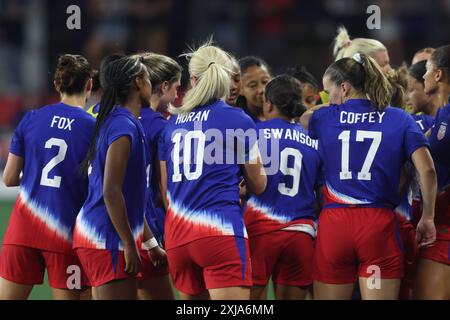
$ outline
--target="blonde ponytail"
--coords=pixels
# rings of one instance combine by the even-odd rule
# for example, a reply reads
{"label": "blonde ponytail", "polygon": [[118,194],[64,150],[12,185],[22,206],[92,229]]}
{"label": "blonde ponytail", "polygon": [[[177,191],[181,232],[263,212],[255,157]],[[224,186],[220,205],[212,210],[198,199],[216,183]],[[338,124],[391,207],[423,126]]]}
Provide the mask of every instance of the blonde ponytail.
{"label": "blonde ponytail", "polygon": [[353,57],[354,54],[359,53],[371,56],[380,51],[387,51],[386,47],[379,41],[374,39],[364,38],[360,38],[350,39],[348,32],[345,27],[342,26],[338,28],[338,33],[334,41],[333,54],[335,61],[342,59],[342,58]]}
{"label": "blonde ponytail", "polygon": [[363,87],[363,92],[367,94],[371,102],[375,106],[380,110],[382,110],[390,104],[393,94],[393,90],[392,86],[390,82],[374,59],[364,54],[360,54],[365,73],[365,79]]}
{"label": "blonde ponytail", "polygon": [[352,42],[349,35],[347,29],[342,26],[338,28],[337,35],[334,41],[333,54],[335,61],[340,59],[344,56],[345,52],[347,49],[352,43]]}
{"label": "blonde ponytail", "polygon": [[183,114],[191,112],[195,108],[203,105],[214,99],[222,99],[226,97],[230,89],[232,68],[231,56],[220,48],[212,45],[210,40],[191,53],[185,54],[189,60],[189,73],[191,77],[197,77],[197,84],[187,91],[183,99],[181,107],[177,108],[173,107],[169,107],[169,111],[173,114]]}

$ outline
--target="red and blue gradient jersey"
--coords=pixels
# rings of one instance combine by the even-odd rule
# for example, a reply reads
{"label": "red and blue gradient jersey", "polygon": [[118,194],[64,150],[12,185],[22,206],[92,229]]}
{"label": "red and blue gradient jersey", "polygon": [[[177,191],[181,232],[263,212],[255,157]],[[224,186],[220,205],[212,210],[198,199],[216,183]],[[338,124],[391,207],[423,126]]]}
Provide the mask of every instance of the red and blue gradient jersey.
{"label": "red and blue gradient jersey", "polygon": [[151,107],[141,109],[140,120],[143,127],[147,141],[147,144],[149,152],[149,158],[152,164],[149,168],[149,172],[147,174],[150,180],[149,198],[146,209],[146,218],[149,225],[155,238],[161,243],[164,238],[164,233],[165,211],[160,200],[161,195],[155,166],[160,164],[158,162],[154,162],[156,159],[158,151],[158,144],[160,136],[167,124],[167,120],[158,112],[154,111]]}
{"label": "red and blue gradient jersey", "polygon": [[420,114],[416,114],[412,115],[412,116],[416,122],[423,133],[426,133],[434,124],[434,118],[431,116],[422,113]]}
{"label": "red and blue gradient jersey", "polygon": [[[196,108],[188,114],[174,115],[169,121],[160,141],[159,148],[160,159],[166,161],[167,171],[167,190],[168,207],[165,226],[166,248],[168,249],[180,246],[195,240],[212,236],[233,236],[242,240],[248,236],[244,225],[243,214],[239,199],[239,183],[243,174],[240,164],[253,159],[257,149],[256,127],[253,121],[240,109],[229,106],[221,100],[216,100],[208,104]],[[245,252],[245,243],[236,239],[241,253]]]}
{"label": "red and blue gradient jersey", "polygon": [[321,161],[318,151],[318,141],[310,138],[306,132],[296,123],[290,123],[281,119],[274,119],[256,124],[259,135],[259,147],[267,175],[267,185],[265,191],[259,195],[252,195],[247,202],[247,206],[244,217],[247,230],[250,237],[282,229],[303,231],[315,238],[315,212],[316,198],[315,189],[318,183],[318,178],[321,172]]}
{"label": "red and blue gradient jersey", "polygon": [[113,142],[124,136],[129,138],[131,143],[131,149],[122,191],[125,201],[129,224],[139,249],[142,241],[144,222],[144,215],[148,186],[146,172],[149,163],[143,128],[139,122],[127,109],[117,105],[104,121],[97,139],[96,153],[89,170],[89,185],[87,198],[77,217],[74,233],[74,248],[80,248],[118,250],[123,250],[119,236],[109,217],[103,196],[104,171],[107,153],[110,146]]}
{"label": "red and blue gradient jersey", "polygon": [[72,235],[77,215],[87,196],[87,175],[80,173],[80,165],[87,153],[95,126],[95,121],[87,112],[80,108],[67,105],[63,103],[58,103],[28,112],[23,118],[14,133],[10,147],[11,153],[24,159],[23,174],[20,187],[20,192],[14,207],[3,243],[29,247],[56,252],[66,253],[72,251]]}
{"label": "red and blue gradient jersey", "polygon": [[438,195],[440,199],[437,203],[435,221],[437,232],[437,239],[450,240],[450,158],[450,102],[444,107],[439,109],[436,116],[435,125],[432,129],[429,139],[430,143],[431,154],[433,158],[438,180],[438,192],[447,191]]}
{"label": "red and blue gradient jersey", "polygon": [[428,146],[428,142],[412,117],[401,109],[389,107],[380,113],[367,99],[352,99],[340,105],[332,105],[328,107],[324,107],[314,112],[309,122],[309,135],[313,138],[318,138],[321,144],[321,150],[324,167],[325,180],[323,192],[326,207],[359,206],[393,208],[400,203],[399,183],[402,166],[419,147]]}
{"label": "red and blue gradient jersey", "polygon": [[[420,198],[420,190],[418,178],[414,167],[412,163],[408,161],[403,169],[406,174],[412,178],[410,184],[406,187],[405,194],[402,194],[400,204],[395,208],[395,212],[402,216],[406,219],[410,221],[413,219],[413,215],[412,202],[414,198]],[[420,129],[424,134],[434,125],[434,118],[425,114],[421,113],[412,115]]]}
{"label": "red and blue gradient jersey", "polygon": [[438,190],[441,191],[450,185],[450,103],[444,107],[439,109],[437,113],[434,126],[429,137],[431,153],[434,161],[438,178]]}

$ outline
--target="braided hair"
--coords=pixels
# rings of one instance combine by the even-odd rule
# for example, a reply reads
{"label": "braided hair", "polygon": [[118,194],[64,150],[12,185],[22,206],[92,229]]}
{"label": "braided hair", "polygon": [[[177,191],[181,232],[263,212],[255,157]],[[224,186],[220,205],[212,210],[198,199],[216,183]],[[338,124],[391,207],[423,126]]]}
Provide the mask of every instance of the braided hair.
{"label": "braided hair", "polygon": [[145,68],[140,59],[129,58],[129,57],[115,54],[107,57],[102,61],[100,69],[100,82],[101,86],[104,91],[100,103],[99,113],[96,119],[96,124],[94,134],[87,155],[81,165],[82,172],[87,172],[89,165],[95,156],[97,145],[97,140],[102,126],[106,118],[112,111],[115,105],[122,104],[127,100],[133,85],[134,79],[145,72]]}

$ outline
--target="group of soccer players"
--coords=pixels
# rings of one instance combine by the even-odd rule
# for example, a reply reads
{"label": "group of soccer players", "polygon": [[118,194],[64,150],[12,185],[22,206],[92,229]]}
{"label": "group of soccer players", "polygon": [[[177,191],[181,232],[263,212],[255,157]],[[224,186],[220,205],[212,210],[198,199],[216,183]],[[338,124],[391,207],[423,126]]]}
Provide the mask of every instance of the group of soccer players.
{"label": "group of soccer players", "polygon": [[[378,40],[362,38],[351,39],[344,28],[340,28],[334,46],[335,62],[325,69],[322,92],[315,78],[298,66],[275,78],[266,62],[254,55],[237,59],[209,41],[188,54],[190,85],[177,108],[173,104],[178,97],[182,68],[173,58],[154,53],[107,56],[96,73],[83,56],[66,54],[59,57],[53,82],[61,98],[60,102],[27,112],[14,132],[2,181],[8,186],[21,186],[0,251],[0,299],[27,299],[34,285],[41,284],[46,270],[54,299],[174,299],[174,287],[182,299],[266,299],[269,281],[273,282],[276,299],[350,299],[358,291],[363,299],[450,299],[450,128],[450,45],[419,51],[410,68],[391,69],[387,48]],[[85,105],[94,91],[102,98],[94,106]]]}

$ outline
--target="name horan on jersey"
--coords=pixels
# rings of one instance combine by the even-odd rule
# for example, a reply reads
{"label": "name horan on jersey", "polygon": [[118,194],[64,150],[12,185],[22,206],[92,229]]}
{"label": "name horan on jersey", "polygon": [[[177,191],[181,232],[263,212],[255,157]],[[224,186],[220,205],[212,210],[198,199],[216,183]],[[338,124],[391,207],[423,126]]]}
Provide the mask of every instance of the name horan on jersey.
{"label": "name horan on jersey", "polygon": [[[279,171],[280,155],[280,139],[290,140],[307,146],[316,150],[318,149],[318,141],[310,138],[307,134],[289,128],[279,129],[269,129],[265,128],[258,131],[252,128],[246,130],[242,129],[226,129],[225,132],[214,128],[202,130],[202,121],[194,121],[194,130],[178,129],[173,131],[171,137],[173,149],[171,151],[171,160],[178,165],[183,164],[187,166],[194,165],[211,164],[235,164],[256,163],[258,159],[264,159],[265,170],[267,175],[275,174]],[[196,117],[202,118],[197,112]],[[207,117],[207,112],[203,116]]]}

